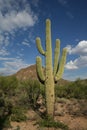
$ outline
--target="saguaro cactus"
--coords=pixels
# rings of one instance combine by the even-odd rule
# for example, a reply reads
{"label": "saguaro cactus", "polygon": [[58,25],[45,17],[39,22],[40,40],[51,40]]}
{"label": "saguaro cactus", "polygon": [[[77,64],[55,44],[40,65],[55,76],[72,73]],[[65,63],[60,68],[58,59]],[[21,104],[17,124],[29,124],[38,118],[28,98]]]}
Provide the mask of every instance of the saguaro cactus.
{"label": "saguaro cactus", "polygon": [[59,62],[60,46],[60,40],[58,39],[56,40],[56,44],[54,58],[54,64],[52,68],[52,52],[51,37],[51,22],[48,18],[46,21],[46,51],[44,51],[42,47],[40,38],[38,37],[37,36],[36,41],[37,47],[39,52],[46,57],[45,64],[46,65],[45,70],[45,74],[43,71],[42,66],[42,62],[40,57],[38,56],[37,55],[36,62],[36,68],[38,77],[40,81],[41,82],[45,85],[45,89],[46,101],[47,114],[51,116],[53,116],[54,112],[55,95],[54,89],[55,83],[56,82],[61,78],[64,70],[64,65],[66,61],[66,57],[67,51],[64,47],[62,54],[61,60]]}

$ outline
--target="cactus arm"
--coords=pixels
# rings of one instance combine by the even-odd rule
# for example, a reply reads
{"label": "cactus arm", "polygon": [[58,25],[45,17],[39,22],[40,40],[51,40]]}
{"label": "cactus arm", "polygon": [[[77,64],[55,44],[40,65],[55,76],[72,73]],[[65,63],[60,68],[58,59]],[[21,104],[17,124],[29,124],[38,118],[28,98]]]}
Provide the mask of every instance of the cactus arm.
{"label": "cactus arm", "polygon": [[36,62],[36,70],[38,77],[42,84],[43,82],[44,84],[45,78],[42,67],[42,61],[40,57],[38,56],[37,55]]}
{"label": "cactus arm", "polygon": [[60,52],[60,40],[58,39],[56,39],[56,45],[54,55],[54,64],[53,73],[54,77],[57,71],[59,58]]}
{"label": "cactus arm", "polygon": [[40,38],[38,36],[36,39],[36,44],[39,52],[43,55],[45,55],[45,52],[42,47]]}
{"label": "cactus arm", "polygon": [[60,62],[58,71],[55,77],[55,81],[58,81],[62,76],[64,71],[64,67],[66,60],[67,53],[67,49],[65,48],[64,47],[62,54],[62,56]]}

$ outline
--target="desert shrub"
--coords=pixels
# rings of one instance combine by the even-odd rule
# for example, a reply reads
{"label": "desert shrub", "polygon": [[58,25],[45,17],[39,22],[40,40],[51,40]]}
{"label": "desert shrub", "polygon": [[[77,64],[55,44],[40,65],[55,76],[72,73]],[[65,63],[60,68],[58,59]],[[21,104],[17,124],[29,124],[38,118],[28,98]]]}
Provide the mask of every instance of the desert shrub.
{"label": "desert shrub", "polygon": [[12,111],[11,120],[14,121],[21,122],[22,121],[26,121],[27,119],[26,115],[25,114],[25,110],[20,107],[16,106],[17,107],[13,107]]}
{"label": "desert shrub", "polygon": [[[12,104],[11,101],[8,98],[4,96],[4,94],[3,93],[1,94],[1,92],[0,92],[0,129],[2,129],[3,127],[10,127],[10,117],[12,112]],[[1,96],[2,95],[2,96]]]}
{"label": "desert shrub", "polygon": [[5,95],[10,96],[14,96],[15,95],[15,91],[18,85],[18,81],[15,76],[9,76],[5,77],[4,76],[0,77],[0,89],[2,90]]}
{"label": "desert shrub", "polygon": [[54,121],[54,119],[50,118],[52,117],[47,116],[46,117],[38,122],[39,126],[42,127],[46,127],[50,128],[48,127],[57,128],[61,128],[63,130],[68,130],[68,126],[58,121]]}
{"label": "desert shrub", "polygon": [[[31,107],[35,108],[36,106],[36,102],[39,95],[41,94],[44,96],[42,97],[46,97],[44,95],[44,88],[42,84],[37,80],[27,80],[29,81],[24,81],[23,80],[22,85],[24,88],[28,97],[28,103],[29,103]],[[25,95],[25,97],[26,97],[26,96]]]}
{"label": "desert shrub", "polygon": [[87,99],[87,85],[79,83],[81,82],[79,81],[80,82],[77,81],[67,87],[66,91],[70,91],[70,93],[68,93],[69,97],[80,99]]}
{"label": "desert shrub", "polygon": [[70,98],[85,99],[87,99],[87,84],[83,83],[85,84],[82,83],[80,79],[78,80],[76,80],[76,81],[65,86],[60,86],[56,85],[55,89],[56,93],[56,97],[60,97],[61,99],[61,97]]}
{"label": "desert shrub", "polygon": [[11,118],[13,104],[12,97],[15,96],[15,90],[18,84],[18,83],[17,79],[13,76],[12,77],[8,76],[8,77],[1,76],[0,79],[0,129],[2,129],[4,127],[10,127],[10,116]]}
{"label": "desert shrub", "polygon": [[4,117],[0,117],[0,130],[3,130],[3,128],[10,128],[11,126],[10,121],[10,117],[8,116],[2,116]]}
{"label": "desert shrub", "polygon": [[56,85],[55,87],[56,97],[58,97],[63,98],[61,97],[66,97],[67,93],[66,88],[64,86],[60,86]]}
{"label": "desert shrub", "polygon": [[[13,95],[14,97],[15,95],[15,91],[17,87],[18,83],[17,79],[13,76],[14,77],[0,77],[0,107],[3,107],[1,106],[8,108],[5,106],[9,106],[10,103],[12,106],[12,100],[11,100]],[[10,97],[11,97],[11,98],[10,99]]]}

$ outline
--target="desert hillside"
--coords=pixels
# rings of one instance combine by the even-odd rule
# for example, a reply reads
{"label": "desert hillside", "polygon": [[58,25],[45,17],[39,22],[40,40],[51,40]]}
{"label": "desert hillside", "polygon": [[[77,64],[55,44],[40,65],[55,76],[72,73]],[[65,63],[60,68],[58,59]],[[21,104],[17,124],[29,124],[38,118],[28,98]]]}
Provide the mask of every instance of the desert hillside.
{"label": "desert hillside", "polygon": [[[18,71],[15,75],[16,76],[18,80],[26,80],[30,79],[35,80],[37,79],[38,81],[36,70],[36,65],[32,65],[26,68],[24,68]],[[70,83],[71,81],[66,80],[62,79],[61,78],[58,82],[59,85],[64,85]],[[44,72],[44,67],[43,70]]]}
{"label": "desert hillside", "polygon": [[24,68],[18,71],[15,75],[17,78],[17,79],[22,80],[35,79],[37,79],[36,69],[36,65],[32,65],[26,68]]}

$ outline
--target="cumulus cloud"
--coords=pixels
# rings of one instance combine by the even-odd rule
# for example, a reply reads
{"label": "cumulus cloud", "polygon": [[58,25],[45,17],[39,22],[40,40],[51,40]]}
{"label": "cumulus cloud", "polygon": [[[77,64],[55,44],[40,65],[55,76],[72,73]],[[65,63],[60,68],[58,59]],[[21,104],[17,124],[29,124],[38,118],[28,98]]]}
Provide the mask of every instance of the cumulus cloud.
{"label": "cumulus cloud", "polygon": [[4,31],[10,31],[15,30],[19,28],[29,27],[34,25],[37,19],[37,17],[32,15],[32,14],[29,13],[24,10],[25,11],[17,12],[19,13],[11,12],[10,14],[6,14],[4,17],[0,12],[0,29]]}
{"label": "cumulus cloud", "polygon": [[76,65],[76,61],[72,61],[72,60],[68,62],[65,66],[65,68],[70,69],[78,69],[78,66]]}
{"label": "cumulus cloud", "polygon": [[78,59],[77,57],[76,59],[72,61],[72,60],[68,62],[65,66],[66,69],[78,69],[82,67],[86,67],[87,65],[87,41],[83,40],[84,41],[80,41],[75,47],[73,47],[69,45],[67,47],[68,51],[70,55],[73,54],[78,55]]}
{"label": "cumulus cloud", "polygon": [[[11,0],[5,1],[7,0],[0,0],[0,4],[1,2],[0,7],[0,28],[2,31],[6,31],[11,32],[13,30],[15,30],[21,28],[29,27],[33,26],[36,22],[37,20],[37,16],[31,9],[29,3],[27,3],[27,0],[23,1],[18,0],[18,1]],[[21,3],[21,7],[20,5]],[[6,9],[6,13],[5,11]]]}
{"label": "cumulus cloud", "polygon": [[73,47],[69,45],[67,46],[69,54],[76,54],[83,55],[87,55],[87,41],[83,40],[84,41],[80,41],[75,47]]}

